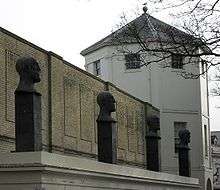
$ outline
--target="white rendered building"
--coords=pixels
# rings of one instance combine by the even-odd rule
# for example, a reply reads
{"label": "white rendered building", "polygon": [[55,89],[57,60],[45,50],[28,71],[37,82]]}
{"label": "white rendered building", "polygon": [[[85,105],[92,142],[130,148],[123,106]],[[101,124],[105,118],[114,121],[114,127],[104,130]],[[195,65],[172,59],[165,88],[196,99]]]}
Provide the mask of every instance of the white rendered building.
{"label": "white rendered building", "polygon": [[214,189],[220,189],[220,131],[213,131],[211,132],[212,154],[213,171],[213,179]]}
{"label": "white rendered building", "polygon": [[[94,44],[81,52],[85,59],[85,67],[87,71],[103,79],[112,83],[136,97],[160,109],[160,123],[161,145],[161,171],[169,173],[178,174],[178,154],[175,149],[175,145],[178,141],[178,130],[185,126],[191,133],[190,151],[191,167],[191,176],[199,178],[202,189],[212,189],[212,182],[213,178],[211,156],[210,151],[211,147],[210,138],[209,108],[208,101],[208,86],[206,73],[197,79],[185,79],[178,74],[184,71],[192,71],[196,73],[202,72],[205,65],[199,58],[195,59],[193,64],[183,65],[187,58],[180,58],[173,56],[160,64],[152,64],[148,67],[140,66],[141,62],[137,53],[130,52],[138,52],[139,45],[135,43],[126,44],[126,48],[130,53],[123,53],[119,51],[120,45],[116,44],[112,41],[113,37],[112,34]],[[148,20],[145,19],[146,15],[144,14],[133,21],[139,24],[150,21],[158,31],[161,29],[165,30],[170,26],[148,15]],[[144,29],[144,37],[149,38],[153,38],[150,28]],[[184,32],[175,29],[179,36],[186,35]],[[171,66],[169,68],[160,66],[163,64]],[[146,55],[145,60],[149,60],[152,58]],[[116,31],[119,35],[124,29]],[[151,46],[157,45],[154,41]],[[166,36],[166,31],[162,35]]]}

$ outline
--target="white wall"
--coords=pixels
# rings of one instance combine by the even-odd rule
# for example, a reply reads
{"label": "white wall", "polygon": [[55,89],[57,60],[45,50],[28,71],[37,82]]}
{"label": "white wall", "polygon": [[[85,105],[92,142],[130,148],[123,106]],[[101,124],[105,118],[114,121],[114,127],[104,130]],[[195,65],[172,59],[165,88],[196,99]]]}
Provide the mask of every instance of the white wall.
{"label": "white wall", "polygon": [[177,176],[159,172],[154,172],[141,169],[112,164],[108,164],[99,162],[89,159],[70,156],[56,155],[58,154],[43,152],[22,152],[18,153],[6,153],[0,155],[0,189],[3,190],[67,190],[98,190],[102,189],[111,190],[147,190],[145,189],[154,190],[185,190],[200,189],[199,186],[198,179]]}
{"label": "white wall", "polygon": [[[161,140],[161,157],[162,171],[178,174],[178,158],[174,151],[174,122],[187,122],[187,127],[191,133],[191,160],[192,176],[202,179],[203,187],[208,177],[212,179],[211,164],[210,157],[204,154],[204,125],[206,125],[209,130],[209,118],[208,105],[207,82],[206,77],[201,77],[197,79],[184,79],[181,75],[180,69],[164,68],[157,64],[135,70],[126,70],[124,54],[117,53],[116,48],[108,46],[85,56],[86,61],[86,65],[102,55],[104,55],[102,60],[102,74],[100,77],[105,80],[109,81],[131,94],[146,102],[150,103],[154,106],[160,108],[160,131],[162,139]],[[183,71],[193,71],[194,73],[198,73],[200,69],[199,63],[195,59],[195,64],[189,65],[185,65]],[[131,50],[137,50],[137,46],[133,45],[126,47]],[[149,61],[152,58],[148,57]],[[169,64],[169,61],[164,64]]]}

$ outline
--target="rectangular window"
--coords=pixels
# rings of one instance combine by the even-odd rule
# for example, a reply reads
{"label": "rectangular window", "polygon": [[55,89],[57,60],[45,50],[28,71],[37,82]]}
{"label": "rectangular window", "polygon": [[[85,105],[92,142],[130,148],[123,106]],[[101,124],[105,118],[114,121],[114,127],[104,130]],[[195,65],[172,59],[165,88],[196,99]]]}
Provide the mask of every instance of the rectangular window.
{"label": "rectangular window", "polygon": [[182,69],[183,67],[183,56],[179,54],[172,54],[172,64],[171,62],[172,66],[171,64],[172,68],[178,69]]}
{"label": "rectangular window", "polygon": [[205,142],[205,155],[208,156],[208,138],[207,125],[204,125],[204,139],[205,137],[204,142],[205,140],[204,144]]}
{"label": "rectangular window", "polygon": [[94,75],[99,76],[101,75],[101,67],[100,60],[98,60],[93,63],[94,65]]}
{"label": "rectangular window", "polygon": [[175,153],[178,153],[178,146],[180,142],[179,135],[178,135],[180,130],[186,128],[187,126],[187,122],[174,122],[174,135],[175,149]]}
{"label": "rectangular window", "polygon": [[130,53],[132,54],[127,54],[126,53],[125,58],[126,64],[125,62],[126,69],[139,69],[141,65],[140,55],[135,53]]}
{"label": "rectangular window", "polygon": [[204,74],[207,70],[207,62],[205,60],[201,60],[201,73]]}

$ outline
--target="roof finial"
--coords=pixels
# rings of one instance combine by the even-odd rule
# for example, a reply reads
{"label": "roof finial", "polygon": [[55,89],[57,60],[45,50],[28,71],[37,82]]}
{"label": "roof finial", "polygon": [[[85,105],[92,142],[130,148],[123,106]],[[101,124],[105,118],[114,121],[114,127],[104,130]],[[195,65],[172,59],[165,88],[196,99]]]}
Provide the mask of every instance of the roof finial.
{"label": "roof finial", "polygon": [[147,5],[147,3],[142,4],[144,5],[143,8],[144,14],[146,14],[148,10]]}

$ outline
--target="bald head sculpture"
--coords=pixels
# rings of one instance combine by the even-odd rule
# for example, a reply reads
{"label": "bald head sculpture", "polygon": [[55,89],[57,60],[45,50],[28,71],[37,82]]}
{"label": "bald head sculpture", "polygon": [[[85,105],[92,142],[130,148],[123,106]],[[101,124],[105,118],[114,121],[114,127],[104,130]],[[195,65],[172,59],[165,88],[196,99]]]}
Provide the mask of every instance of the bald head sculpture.
{"label": "bald head sculpture", "polygon": [[37,92],[36,91],[34,87],[34,84],[40,82],[40,77],[39,72],[40,74],[40,68],[38,63],[34,58],[30,57],[22,57],[18,59],[16,63],[16,70],[18,73],[20,77],[20,80],[17,88],[16,91]]}
{"label": "bald head sculpture", "polygon": [[188,143],[190,143],[190,138],[191,136],[189,130],[185,129],[181,129],[179,132],[179,135],[178,133],[180,140],[180,146],[188,146]]}
{"label": "bald head sculpture", "polygon": [[111,117],[111,113],[116,111],[115,104],[115,100],[113,96],[110,92],[106,91],[102,91],[104,92],[99,93],[97,97],[97,102],[100,108],[99,116],[98,117],[97,121],[112,121],[115,120]]}

